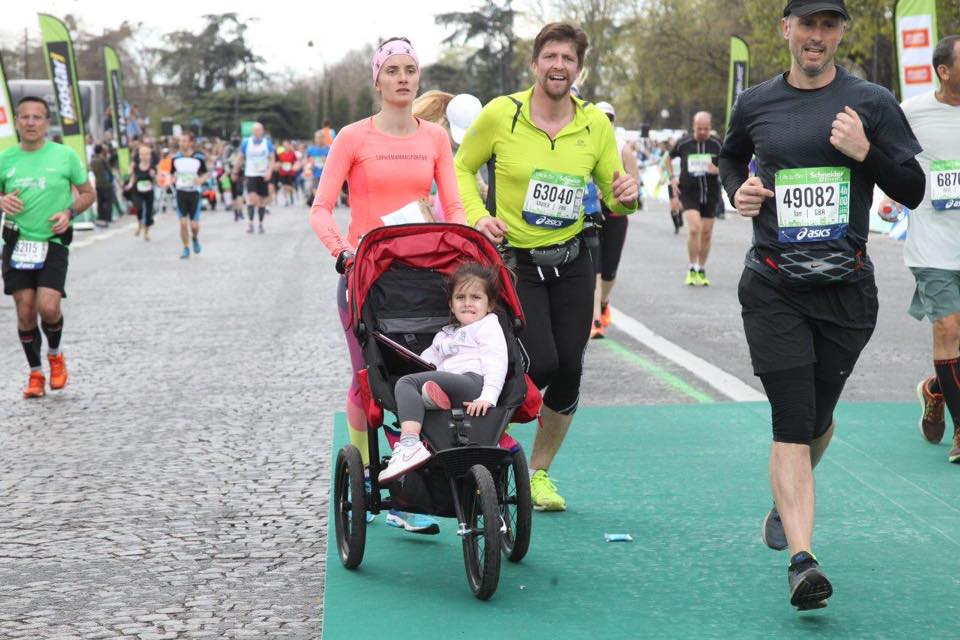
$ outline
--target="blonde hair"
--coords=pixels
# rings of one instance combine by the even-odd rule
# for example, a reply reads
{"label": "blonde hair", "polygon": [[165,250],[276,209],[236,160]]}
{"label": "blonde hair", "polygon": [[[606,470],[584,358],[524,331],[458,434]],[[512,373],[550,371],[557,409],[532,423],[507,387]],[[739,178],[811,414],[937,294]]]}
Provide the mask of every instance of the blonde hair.
{"label": "blonde hair", "polygon": [[432,90],[425,93],[414,100],[412,107],[412,112],[414,116],[433,123],[441,125],[449,132],[450,128],[446,115],[446,108],[454,96],[451,94],[437,90]]}

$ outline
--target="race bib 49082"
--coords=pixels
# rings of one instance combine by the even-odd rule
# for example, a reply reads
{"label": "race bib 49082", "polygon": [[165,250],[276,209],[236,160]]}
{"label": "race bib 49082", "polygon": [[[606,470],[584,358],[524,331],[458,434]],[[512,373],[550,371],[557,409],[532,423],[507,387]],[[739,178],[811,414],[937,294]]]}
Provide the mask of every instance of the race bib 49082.
{"label": "race bib 49082", "polygon": [[775,183],[776,203],[779,231],[780,243],[821,242],[843,238],[846,234],[849,222],[850,170],[845,167],[817,167],[811,168],[781,170],[776,173]]}
{"label": "race bib 49082", "polygon": [[572,225],[580,218],[583,198],[586,191],[587,177],[536,169],[530,178],[522,212],[523,218],[527,224],[538,227],[551,228],[562,228]]}
{"label": "race bib 49082", "polygon": [[960,160],[949,160],[945,161],[933,161],[931,165],[930,178],[931,200],[933,208],[939,211],[954,210],[960,211]]}

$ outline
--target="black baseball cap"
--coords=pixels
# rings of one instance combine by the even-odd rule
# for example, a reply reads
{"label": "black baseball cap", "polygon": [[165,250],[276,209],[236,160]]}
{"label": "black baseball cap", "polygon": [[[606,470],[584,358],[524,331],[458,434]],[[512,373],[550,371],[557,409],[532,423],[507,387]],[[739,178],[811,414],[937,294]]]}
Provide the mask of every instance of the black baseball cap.
{"label": "black baseball cap", "polygon": [[845,6],[844,0],[790,0],[787,4],[784,10],[784,17],[791,15],[796,15],[802,17],[824,11],[830,11],[838,13],[843,16],[846,20],[850,20],[849,14]]}

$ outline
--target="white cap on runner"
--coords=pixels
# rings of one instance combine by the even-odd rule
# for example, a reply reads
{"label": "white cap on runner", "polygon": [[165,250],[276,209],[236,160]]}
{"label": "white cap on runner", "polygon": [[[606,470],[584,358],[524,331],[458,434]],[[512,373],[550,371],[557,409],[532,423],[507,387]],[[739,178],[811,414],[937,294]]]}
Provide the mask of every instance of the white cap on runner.
{"label": "white cap on runner", "polygon": [[451,136],[456,144],[460,144],[470,126],[482,110],[482,105],[479,99],[472,95],[468,94],[458,94],[451,99],[446,109],[446,116],[450,126]]}
{"label": "white cap on runner", "polygon": [[615,118],[616,116],[614,108],[610,103],[601,101],[601,102],[596,103],[596,107],[609,116]]}

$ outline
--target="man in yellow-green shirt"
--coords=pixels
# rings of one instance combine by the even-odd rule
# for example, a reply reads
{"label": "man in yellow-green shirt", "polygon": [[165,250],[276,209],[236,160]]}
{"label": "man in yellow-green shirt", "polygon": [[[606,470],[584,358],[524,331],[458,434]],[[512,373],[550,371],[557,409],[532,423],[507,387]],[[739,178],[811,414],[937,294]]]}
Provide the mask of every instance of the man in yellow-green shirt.
{"label": "man in yellow-green shirt", "polygon": [[[594,267],[585,244],[582,200],[591,176],[613,214],[629,214],[637,209],[638,183],[623,170],[611,123],[602,111],[570,94],[570,89],[583,64],[588,42],[584,31],[565,22],[545,25],[534,41],[531,71],[536,80],[532,89],[492,100],[470,127],[457,154],[455,167],[467,221],[497,244],[506,242],[516,260],[517,288],[527,325],[520,340],[527,355],[528,374],[539,388],[546,388],[541,422],[530,459],[532,500],[537,510],[562,511],[566,505],[547,472],[564,439],[578,405],[583,354],[590,334],[595,282]],[[486,202],[481,199],[474,176],[483,164],[488,164],[489,186]]]}
{"label": "man in yellow-green shirt", "polygon": [[18,101],[15,121],[21,144],[0,152],[0,208],[3,214],[2,274],[5,294],[14,296],[19,336],[31,370],[24,398],[43,397],[46,382],[41,365],[41,327],[48,340],[51,389],[62,389],[68,381],[65,360],[59,347],[63,326],[61,300],[64,296],[72,218],[93,204],[96,195],[79,158],[69,147],[46,140],[45,134],[50,122],[49,106],[42,98],[27,96]]}

